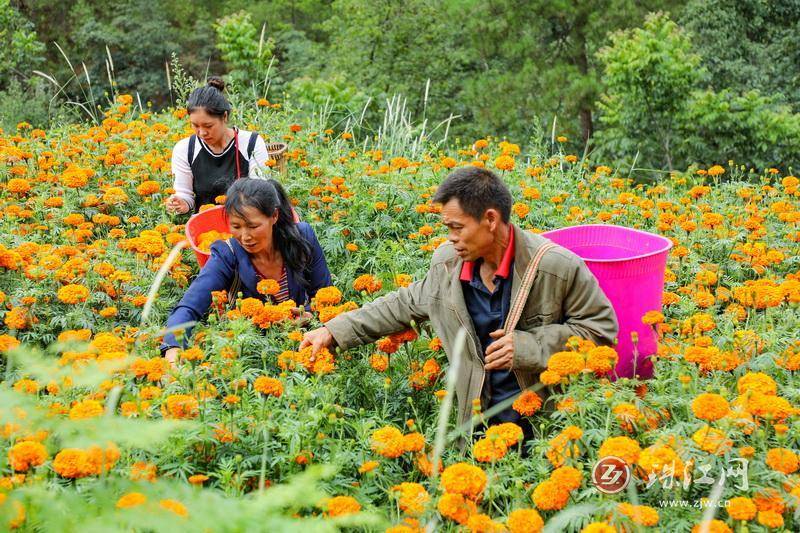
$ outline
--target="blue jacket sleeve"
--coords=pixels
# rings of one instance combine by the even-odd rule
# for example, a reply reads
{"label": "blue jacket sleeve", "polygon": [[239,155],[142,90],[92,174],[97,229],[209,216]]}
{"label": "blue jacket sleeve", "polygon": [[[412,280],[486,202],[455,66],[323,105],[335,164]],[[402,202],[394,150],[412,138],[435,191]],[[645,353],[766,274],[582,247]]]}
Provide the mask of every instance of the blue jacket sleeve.
{"label": "blue jacket sleeve", "polygon": [[306,223],[299,223],[300,229],[304,237],[308,242],[311,248],[311,260],[306,270],[306,278],[309,280],[308,295],[309,300],[314,297],[319,289],[332,285],[331,275],[326,262],[325,256],[315,233],[311,226]]}
{"label": "blue jacket sleeve", "polygon": [[[178,304],[172,311],[167,320],[167,328],[186,323],[200,321],[205,315],[212,303],[212,291],[228,290],[232,284],[237,267],[235,256],[226,243],[219,241],[212,244],[210,258],[197,277],[191,284]],[[182,343],[178,341],[172,332],[165,334],[161,349],[162,353],[172,347],[186,347],[187,343],[186,339],[190,336],[192,328],[186,328]]]}

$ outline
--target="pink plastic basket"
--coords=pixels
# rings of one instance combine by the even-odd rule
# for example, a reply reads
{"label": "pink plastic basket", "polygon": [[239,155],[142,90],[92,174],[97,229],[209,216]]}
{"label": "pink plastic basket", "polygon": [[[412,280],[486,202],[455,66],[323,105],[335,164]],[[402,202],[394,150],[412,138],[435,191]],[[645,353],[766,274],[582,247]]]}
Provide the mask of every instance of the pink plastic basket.
{"label": "pink plastic basket", "polygon": [[[669,239],[655,234],[620,226],[598,224],[569,227],[546,232],[542,235],[573,252],[584,260],[589,269],[596,277],[601,288],[609,299],[616,313],[620,325],[617,349],[619,356],[616,372],[619,377],[631,377],[636,374],[644,378],[652,377],[653,372],[650,355],[656,353],[658,345],[657,335],[651,326],[643,324],[641,320],[645,313],[652,310],[661,310],[667,257],[672,244]],[[635,348],[631,337],[634,332],[639,335]]]}

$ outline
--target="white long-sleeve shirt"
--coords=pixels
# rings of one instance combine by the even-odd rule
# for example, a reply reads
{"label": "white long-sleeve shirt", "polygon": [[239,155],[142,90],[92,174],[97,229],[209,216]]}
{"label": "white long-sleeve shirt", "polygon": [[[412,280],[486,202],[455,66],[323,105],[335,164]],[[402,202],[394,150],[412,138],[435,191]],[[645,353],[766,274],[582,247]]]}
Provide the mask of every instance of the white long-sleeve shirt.
{"label": "white long-sleeve shirt", "polygon": [[[188,203],[190,211],[194,209],[195,197],[193,184],[194,179],[189,161],[188,149],[190,137],[186,137],[177,142],[173,150],[171,164],[174,180],[173,187],[175,191],[175,195]],[[265,164],[269,157],[264,139],[258,134],[252,154],[249,160],[249,167],[248,178],[259,178],[264,177]],[[193,161],[200,150],[205,150],[213,157],[223,157],[235,144],[233,139],[221,154],[214,154],[205,143],[198,137],[195,142],[191,160]],[[239,151],[247,160],[247,147],[254,132],[238,129],[238,136]]]}

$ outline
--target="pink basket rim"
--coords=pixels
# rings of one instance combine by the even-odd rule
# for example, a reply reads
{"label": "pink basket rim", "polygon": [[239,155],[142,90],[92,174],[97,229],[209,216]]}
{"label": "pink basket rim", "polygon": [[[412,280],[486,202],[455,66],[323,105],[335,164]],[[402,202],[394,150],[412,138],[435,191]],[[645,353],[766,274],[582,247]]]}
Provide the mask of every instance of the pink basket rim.
{"label": "pink basket rim", "polygon": [[220,205],[195,214],[190,217],[185,226],[184,232],[192,250],[196,252],[205,256],[210,256],[210,252],[206,252],[197,247],[195,242],[189,231],[189,227],[193,219],[194,219],[211,211],[220,210],[224,210],[224,205]]}
{"label": "pink basket rim", "polygon": [[545,237],[554,234],[580,228],[612,228],[619,229],[649,237],[654,237],[661,240],[664,244],[662,248],[642,254],[621,259],[585,259],[585,261],[595,263],[616,263],[647,258],[667,252],[673,247],[673,242],[664,236],[628,227],[608,224],[587,224],[583,225],[577,225],[565,227],[547,231],[540,234]]}

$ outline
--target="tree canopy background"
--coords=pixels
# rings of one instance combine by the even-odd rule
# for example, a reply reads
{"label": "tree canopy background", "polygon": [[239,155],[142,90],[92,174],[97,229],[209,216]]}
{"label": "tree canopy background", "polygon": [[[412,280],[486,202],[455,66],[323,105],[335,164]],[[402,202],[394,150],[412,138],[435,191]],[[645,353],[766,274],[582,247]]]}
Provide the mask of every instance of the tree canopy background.
{"label": "tree canopy background", "polygon": [[180,104],[181,82],[223,73],[241,98],[267,97],[317,114],[322,110],[342,128],[370,124],[377,132],[388,100],[429,133],[448,118],[449,135],[471,138],[493,135],[523,142],[556,134],[568,136],[570,149],[641,169],[670,170],[697,163],[735,162],[759,168],[781,164],[790,168],[800,160],[800,45],[796,37],[800,24],[800,0],[654,0],[523,1],[519,0],[280,0],[253,3],[240,0],[181,2],[161,0],[102,0],[67,2],[51,0],[0,0],[0,121],[6,129],[23,120],[38,125],[78,118],[96,120],[97,103],[117,92],[130,93],[157,108]]}

